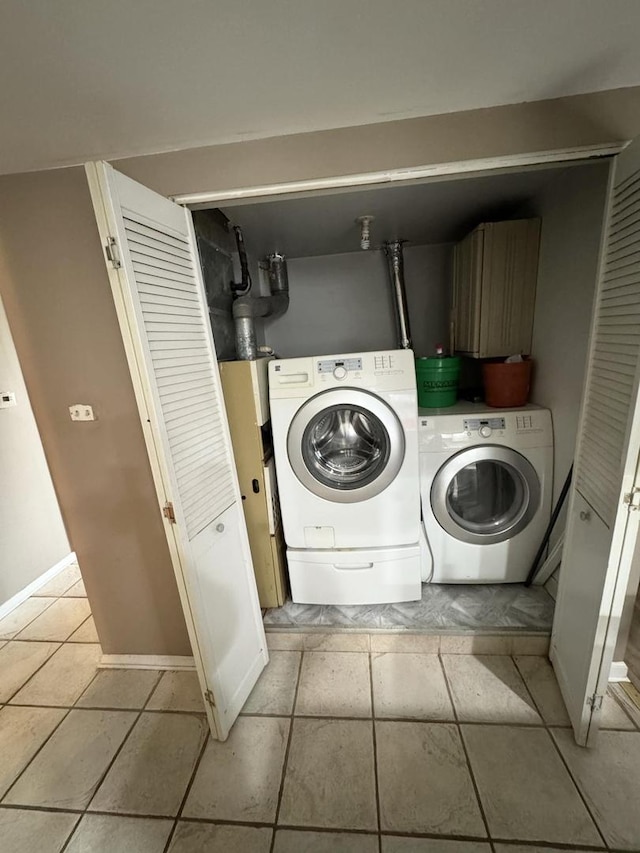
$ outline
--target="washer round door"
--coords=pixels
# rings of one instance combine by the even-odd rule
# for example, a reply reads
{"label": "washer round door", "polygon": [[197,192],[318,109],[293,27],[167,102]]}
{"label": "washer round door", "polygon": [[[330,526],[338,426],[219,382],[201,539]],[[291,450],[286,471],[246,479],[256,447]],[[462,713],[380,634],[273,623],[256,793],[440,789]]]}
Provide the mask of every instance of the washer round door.
{"label": "washer round door", "polygon": [[400,471],[405,455],[405,442],[404,431],[397,415],[382,399],[366,391],[345,388],[322,392],[305,403],[296,413],[290,426],[287,441],[288,456],[292,469],[302,484],[317,496],[339,503],[355,503],[374,497],[388,487]]}
{"label": "washer round door", "polygon": [[515,450],[498,446],[480,446],[461,451],[449,459],[436,474],[431,488],[431,504],[434,515],[445,531],[460,541],[475,544],[491,544],[506,541],[525,529],[539,508],[541,495],[540,482],[535,470],[529,461]]}

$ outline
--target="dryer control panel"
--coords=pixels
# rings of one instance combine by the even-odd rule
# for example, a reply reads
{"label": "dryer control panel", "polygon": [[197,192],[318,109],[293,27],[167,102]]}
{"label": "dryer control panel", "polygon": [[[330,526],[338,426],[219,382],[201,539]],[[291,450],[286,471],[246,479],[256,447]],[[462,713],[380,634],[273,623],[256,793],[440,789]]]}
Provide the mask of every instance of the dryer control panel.
{"label": "dryer control panel", "polygon": [[550,412],[542,407],[531,405],[517,409],[492,411],[482,404],[465,403],[461,401],[447,409],[420,409],[418,418],[420,448],[422,452],[438,452],[442,450],[459,450],[469,446],[490,444],[513,447],[517,449],[553,446],[553,432]]}

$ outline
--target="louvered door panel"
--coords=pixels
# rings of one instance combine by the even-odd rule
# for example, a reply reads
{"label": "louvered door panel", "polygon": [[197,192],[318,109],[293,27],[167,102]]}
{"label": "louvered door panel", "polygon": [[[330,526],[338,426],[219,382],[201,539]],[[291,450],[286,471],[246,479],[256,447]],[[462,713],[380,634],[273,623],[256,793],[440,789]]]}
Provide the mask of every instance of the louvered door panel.
{"label": "louvered door panel", "polygon": [[[213,520],[235,502],[232,461],[222,433],[222,416],[218,386],[214,377],[208,347],[208,333],[198,300],[197,282],[192,265],[188,243],[125,215],[124,222],[146,335],[148,339],[162,413],[166,426],[188,537],[192,539]],[[183,365],[175,364],[178,357]]]}
{"label": "louvered door panel", "polygon": [[212,734],[224,740],[268,660],[265,638],[207,307],[189,212],[112,169],[107,163],[87,164],[87,173],[101,236],[111,262],[107,264],[115,304],[134,387],[159,505],[164,511],[164,528]]}
{"label": "louvered door panel", "polygon": [[640,488],[640,397],[638,391],[640,351],[640,140],[633,141],[615,160],[608,202],[607,223],[595,300],[585,390],[583,398],[574,471],[575,476],[568,507],[566,532],[549,655],[578,744],[594,746],[601,719],[601,699],[606,692],[639,540],[640,513],[631,510],[628,502]]}
{"label": "louvered door panel", "polygon": [[615,187],[610,214],[600,289],[595,307],[593,347],[584,406],[582,433],[576,467],[576,488],[609,528],[613,526],[619,496],[630,409],[636,393],[636,370],[640,354],[640,215],[640,171],[635,171]]}

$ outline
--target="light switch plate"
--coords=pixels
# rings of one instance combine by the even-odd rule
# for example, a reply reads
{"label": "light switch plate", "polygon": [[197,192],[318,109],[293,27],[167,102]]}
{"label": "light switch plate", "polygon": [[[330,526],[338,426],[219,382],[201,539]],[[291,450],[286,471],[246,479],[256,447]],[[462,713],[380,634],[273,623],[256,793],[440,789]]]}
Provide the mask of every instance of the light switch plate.
{"label": "light switch plate", "polygon": [[72,421],[92,421],[96,420],[92,406],[85,404],[75,404],[69,407],[70,416]]}
{"label": "light switch plate", "polygon": [[15,392],[0,392],[0,408],[6,408],[16,406],[16,397]]}

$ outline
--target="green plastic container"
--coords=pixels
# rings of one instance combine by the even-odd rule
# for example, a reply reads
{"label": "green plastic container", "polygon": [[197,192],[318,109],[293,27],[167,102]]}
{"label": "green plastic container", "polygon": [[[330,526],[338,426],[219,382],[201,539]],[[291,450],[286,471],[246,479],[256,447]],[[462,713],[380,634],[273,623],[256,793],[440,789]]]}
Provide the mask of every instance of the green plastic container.
{"label": "green plastic container", "polygon": [[416,369],[418,400],[419,407],[428,408],[439,408],[451,406],[456,403],[461,364],[461,357],[425,357],[415,358]]}

